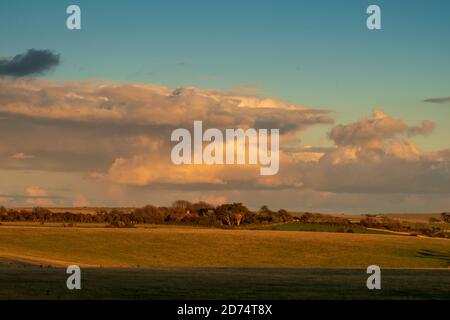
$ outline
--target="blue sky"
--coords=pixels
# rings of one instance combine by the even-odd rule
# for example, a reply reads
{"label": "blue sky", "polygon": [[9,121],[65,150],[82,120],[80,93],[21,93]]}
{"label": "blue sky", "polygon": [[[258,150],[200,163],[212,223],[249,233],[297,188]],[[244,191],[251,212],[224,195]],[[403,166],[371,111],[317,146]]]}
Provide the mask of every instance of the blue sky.
{"label": "blue sky", "polygon": [[[434,136],[426,142],[416,141],[421,148],[432,150],[444,146],[450,137],[450,128],[445,121],[450,117],[450,108],[440,105],[430,105],[423,102],[425,98],[449,95],[450,77],[450,24],[450,2],[444,0],[424,1],[235,1],[136,1],[73,1],[2,1],[0,3],[0,26],[2,41],[0,56],[11,56],[31,48],[51,49],[61,54],[63,65],[46,77],[56,79],[87,79],[98,78],[116,81],[151,82],[175,87],[188,85],[206,88],[228,89],[243,85],[257,88],[261,95],[272,96],[306,107],[332,109],[337,122],[355,121],[377,106],[393,116],[413,122],[426,118],[438,123]],[[82,31],[68,31],[65,27],[65,8],[70,4],[78,4],[82,10]],[[383,31],[370,31],[365,27],[366,9],[369,4],[378,4],[382,10]],[[306,133],[304,138],[312,143],[325,143],[321,128]]]}
{"label": "blue sky", "polygon": [[[190,86],[231,91],[245,88],[263,97],[272,97],[289,103],[315,109],[328,109],[335,122],[319,121],[305,130],[298,130],[302,146],[326,147],[333,146],[338,148],[321,148],[329,161],[314,165],[286,166],[278,181],[289,189],[267,190],[252,189],[244,174],[228,179],[240,186],[230,190],[196,189],[188,184],[169,193],[153,182],[164,181],[175,170],[158,157],[168,155],[169,145],[153,153],[141,146],[160,137],[156,131],[140,140],[128,132],[116,131],[113,120],[111,127],[94,125],[99,106],[88,104],[105,94],[117,104],[117,109],[126,121],[136,121],[134,111],[140,112],[151,120],[160,117],[175,126],[179,125],[177,118],[201,114],[196,105],[182,104],[176,106],[179,113],[160,111],[160,104],[166,100],[151,90],[143,91],[138,105],[122,102],[130,91],[125,84],[97,93],[83,86],[68,85],[67,90],[91,98],[82,104],[60,105],[64,98],[54,91],[40,95],[31,87],[25,89],[29,98],[39,102],[34,105],[27,105],[22,87],[7,77],[0,77],[1,108],[5,111],[0,152],[0,202],[12,206],[39,204],[56,205],[141,205],[150,202],[166,204],[179,198],[241,201],[257,207],[262,197],[272,206],[299,209],[354,212],[447,210],[450,201],[448,197],[449,179],[450,103],[427,103],[425,99],[450,97],[450,0],[420,1],[411,0],[373,1],[358,0],[334,1],[197,0],[193,1],[122,1],[0,0],[0,57],[12,57],[33,48],[51,50],[61,55],[61,64],[41,77],[57,81],[98,79],[119,83],[133,82],[158,84],[173,87]],[[359,127],[364,140],[367,133],[374,135],[374,140],[366,144],[357,141],[352,145],[372,156],[373,141],[382,143],[377,151],[400,155],[392,162],[390,156],[367,164],[364,157],[355,159],[355,166],[346,171],[334,160],[347,159],[345,135],[334,132],[327,136],[333,126],[343,124],[341,131],[349,132]],[[371,3],[381,6],[383,30],[370,32],[366,27],[366,9]],[[66,7],[72,4],[80,5],[82,13],[82,31],[69,31],[66,27]],[[408,136],[424,119],[433,121],[437,128],[429,135]],[[368,121],[355,122],[362,117],[369,117],[375,107],[388,115],[379,126]],[[87,114],[93,117],[91,125],[70,126],[67,121]],[[400,127],[400,135],[413,144],[399,144],[391,127]],[[296,118],[281,117],[282,124],[301,125]],[[29,116],[28,131],[20,129],[23,123],[20,112]],[[41,118],[45,112],[51,117],[61,117],[43,125]],[[158,103],[149,105],[149,94],[159,97]],[[255,108],[249,121],[262,115]],[[36,86],[46,88],[46,83],[37,81]],[[387,130],[387,135],[379,134],[380,128]]]}
{"label": "blue sky", "polygon": [[[2,0],[0,4],[1,56],[11,56],[32,48],[50,49],[61,54],[62,65],[47,77],[53,79],[109,79],[115,81],[146,82],[157,83],[175,87],[188,85],[206,88],[228,89],[241,86],[254,87],[262,96],[273,96],[289,102],[313,108],[332,109],[337,122],[355,121],[377,106],[393,116],[413,122],[429,118],[437,123],[437,129],[427,143],[416,138],[419,147],[431,150],[445,146],[450,136],[450,129],[446,122],[450,115],[448,106],[423,103],[424,98],[449,96],[450,76],[450,42],[446,40],[450,29],[450,2],[446,1],[295,1],[136,1],[8,1]],[[78,4],[82,10],[82,31],[68,31],[65,27],[65,8],[70,4]],[[369,4],[378,4],[382,10],[383,31],[370,31],[365,27],[366,9]],[[323,132],[328,129],[317,128],[305,134],[305,139],[313,143],[325,143]]]}

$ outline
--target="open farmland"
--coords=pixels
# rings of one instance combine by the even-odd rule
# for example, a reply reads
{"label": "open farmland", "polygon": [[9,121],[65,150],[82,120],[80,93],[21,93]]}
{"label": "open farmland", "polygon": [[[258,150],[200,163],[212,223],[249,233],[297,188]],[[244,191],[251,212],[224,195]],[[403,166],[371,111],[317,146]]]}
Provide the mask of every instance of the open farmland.
{"label": "open farmland", "polygon": [[67,276],[64,268],[52,268],[7,261],[0,261],[0,299],[257,299],[427,299],[450,299],[450,270],[407,270],[391,269],[383,271],[382,291],[368,291],[365,285],[367,275],[364,269],[308,269],[252,268],[172,268],[157,269],[135,268],[130,269],[118,268],[82,268],[82,290],[69,291],[64,287]]}
{"label": "open farmland", "polygon": [[386,231],[376,230],[372,230],[365,228],[356,226],[352,226],[344,227],[337,225],[322,224],[302,223],[287,223],[274,226],[266,226],[254,228],[254,229],[259,230],[268,230],[291,231],[306,231],[329,232],[351,233],[374,234],[393,234]]}
{"label": "open farmland", "polygon": [[[0,299],[102,299],[106,298],[145,299],[397,299],[448,299],[450,295],[450,240],[432,239],[380,234],[348,234],[321,232],[294,232],[263,230],[228,230],[204,228],[164,226],[127,229],[95,228],[68,228],[27,224],[23,226],[0,226]],[[70,264],[82,265],[83,290],[69,292],[65,287],[66,274],[64,269]],[[383,278],[383,290],[375,292],[367,290],[365,283],[367,276],[365,269],[370,264],[381,265]]]}
{"label": "open farmland", "polygon": [[32,227],[7,226],[0,226],[0,255],[19,259],[45,263],[55,261],[63,265],[72,263],[89,266],[118,267],[149,267],[154,268],[177,267],[231,267],[284,268],[365,268],[369,265],[376,264],[383,268],[448,268],[450,261],[450,241],[446,239],[431,239],[392,235],[370,234],[348,234],[321,232],[291,232],[266,230],[228,230],[208,228],[178,227],[159,227],[127,229],[92,228]]}
{"label": "open farmland", "polygon": [[[0,225],[0,299],[174,299],[448,299],[450,295],[450,240],[376,234],[352,234],[324,232],[256,230],[230,230],[173,226],[143,226],[131,229],[119,229],[99,227],[64,228],[56,224],[49,226],[26,223],[22,225]],[[83,290],[69,292],[65,287],[66,274],[64,268],[71,264],[82,265]],[[365,268],[372,264],[378,264],[383,270],[383,291],[368,291],[365,284],[367,277]]]}

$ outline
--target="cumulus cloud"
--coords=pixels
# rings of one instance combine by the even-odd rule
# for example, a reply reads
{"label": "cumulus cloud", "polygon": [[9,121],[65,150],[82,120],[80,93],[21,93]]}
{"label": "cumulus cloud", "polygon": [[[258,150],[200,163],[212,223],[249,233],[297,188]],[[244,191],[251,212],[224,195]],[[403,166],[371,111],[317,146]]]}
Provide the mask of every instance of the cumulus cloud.
{"label": "cumulus cloud", "polygon": [[428,134],[432,132],[434,128],[434,123],[425,119],[419,126],[409,126],[402,121],[389,116],[379,109],[375,109],[373,112],[372,118],[363,118],[357,122],[345,125],[339,125],[335,127],[330,131],[329,136],[338,146],[360,146],[376,148],[382,147],[384,141],[395,137],[400,134],[406,134],[410,136],[420,134]]}
{"label": "cumulus cloud", "polygon": [[434,98],[429,98],[424,100],[424,102],[435,103],[449,103],[450,101],[450,97],[438,97]]}
{"label": "cumulus cloud", "polygon": [[[144,84],[116,84],[101,82],[57,82],[34,79],[20,79],[2,78],[0,84],[4,90],[0,91],[0,114],[8,121],[3,121],[0,131],[3,140],[0,149],[0,157],[3,167],[14,169],[99,171],[106,172],[111,168],[111,176],[122,177],[118,170],[132,163],[142,171],[141,163],[153,163],[170,162],[170,133],[177,128],[192,128],[194,120],[202,120],[205,127],[214,127],[223,130],[227,128],[280,128],[282,141],[294,138],[296,134],[311,126],[322,124],[331,124],[334,120],[324,111],[289,105],[276,99],[270,106],[262,102],[258,108],[258,98],[254,97],[248,102],[248,96],[238,96],[217,90],[204,90],[196,88],[170,88],[158,85]],[[132,180],[140,184],[160,179],[153,173]],[[32,154],[36,157],[32,161],[11,161]],[[16,146],[20,140],[23,156],[16,153]],[[16,154],[15,159],[10,159],[10,154]]]}
{"label": "cumulus cloud", "polygon": [[60,63],[60,59],[59,55],[52,52],[48,50],[29,49],[26,53],[17,55],[11,58],[6,58],[0,59],[0,76],[9,76],[20,77],[41,74],[48,71],[52,68],[56,66]]}
{"label": "cumulus cloud", "polygon": [[[333,123],[333,119],[323,110],[317,110],[289,104],[276,99],[242,96],[217,90],[206,90],[195,88],[170,88],[158,85],[144,84],[116,84],[104,82],[58,82],[34,79],[10,79],[2,78],[0,83],[5,89],[0,92],[0,112],[8,121],[2,122],[3,143],[0,147],[0,157],[4,168],[64,171],[82,171],[107,181],[128,185],[144,186],[154,184],[185,186],[191,184],[206,186],[210,185],[232,188],[244,180],[249,187],[259,184],[259,165],[239,167],[217,166],[200,167],[174,166],[170,159],[171,143],[170,135],[173,130],[180,127],[192,129],[194,120],[202,120],[205,127],[214,127],[223,130],[227,128],[280,128],[281,140],[297,139],[296,135],[310,126]],[[32,161],[9,161],[10,156],[2,158],[2,154],[16,154],[13,160],[22,159],[31,153],[36,157]],[[19,140],[23,155],[14,152]],[[276,181],[276,187],[285,183]]]}
{"label": "cumulus cloud", "polygon": [[221,128],[249,127],[258,128],[268,124],[273,128],[279,128],[282,134],[293,132],[315,124],[329,124],[333,122],[324,110],[314,110],[292,105],[273,99],[268,102],[264,99],[235,96],[216,90],[205,90],[194,88],[180,88],[174,89],[157,85],[135,84],[116,84],[85,82],[67,82],[62,84],[49,81],[24,79],[0,79],[0,84],[4,89],[0,94],[0,112],[37,119],[100,124],[99,123],[138,128],[143,126],[159,130],[191,126],[194,120],[200,119],[210,127]]}
{"label": "cumulus cloud", "polygon": [[393,118],[377,108],[373,110],[372,118],[365,117],[356,122],[344,125],[337,125],[330,131],[328,135],[338,147],[357,147],[367,149],[383,149],[393,141],[397,141],[403,137],[409,137],[420,134],[425,135],[430,134],[434,129],[435,125],[432,121],[426,120],[422,121],[420,125],[416,126],[410,126],[401,120]]}
{"label": "cumulus cloud", "polygon": [[[224,200],[250,202],[259,195],[276,203],[279,197],[292,208],[300,198],[317,205],[321,203],[343,205],[356,204],[359,198],[364,203],[375,203],[369,199],[371,194],[415,194],[422,200],[426,194],[441,195],[440,204],[446,203],[444,197],[450,190],[450,151],[423,152],[410,139],[417,135],[432,134],[434,122],[425,120],[418,124],[410,124],[395,118],[380,110],[374,110],[373,115],[351,123],[334,125],[327,135],[333,145],[329,147],[299,146],[301,133],[311,126],[332,124],[333,120],[326,110],[318,110],[290,104],[275,98],[262,98],[217,90],[207,90],[196,88],[171,88],[155,84],[114,83],[85,81],[67,82],[19,78],[0,78],[0,132],[2,139],[0,146],[0,170],[21,171],[33,170],[47,176],[52,172],[59,176],[54,180],[67,182],[58,175],[66,177],[79,173],[78,188],[71,194],[65,193],[68,204],[82,205],[89,203],[141,204],[162,199],[169,201],[179,198],[197,199],[207,193],[219,202]],[[176,166],[170,161],[170,152],[175,143],[170,142],[170,133],[177,128],[192,129],[194,120],[203,120],[204,128],[279,128],[281,132],[280,169],[278,175],[262,177],[259,173],[260,165]],[[23,199],[50,199],[54,204],[64,200],[48,196],[48,191],[30,188]],[[86,194],[85,186],[93,185],[104,188],[105,192],[89,193],[89,201],[81,194]],[[39,184],[40,178],[28,184]],[[291,198],[283,198],[288,193]]]}
{"label": "cumulus cloud", "polygon": [[372,118],[363,118],[357,122],[336,126],[329,132],[329,136],[338,147],[322,156],[315,166],[310,166],[305,177],[305,185],[317,190],[335,192],[372,193],[396,192],[403,193],[444,193],[450,191],[450,175],[449,168],[450,158],[444,151],[436,152],[423,152],[407,138],[417,134],[428,134],[434,129],[434,124],[429,121],[423,121],[419,126],[411,126],[400,120],[392,117],[379,110],[374,110]]}
{"label": "cumulus cloud", "polygon": [[298,148],[288,148],[280,151],[280,173],[271,177],[260,177],[257,169],[251,166],[174,166],[167,160],[150,151],[145,157],[133,157],[116,161],[107,174],[107,178],[120,183],[143,186],[167,184],[179,189],[188,188],[202,188],[206,190],[223,190],[232,189],[249,190],[278,189],[282,190],[295,189],[300,190],[309,189],[324,195],[347,193],[371,193],[375,194],[384,192],[429,194],[450,192],[450,174],[449,170],[450,154],[444,151],[436,152],[422,152],[415,144],[408,140],[414,134],[428,134],[433,126],[428,120],[419,125],[409,125],[399,119],[395,119],[380,110],[374,110],[372,118],[364,118],[354,123],[336,126],[328,133],[337,146],[326,148],[317,148],[310,146]]}

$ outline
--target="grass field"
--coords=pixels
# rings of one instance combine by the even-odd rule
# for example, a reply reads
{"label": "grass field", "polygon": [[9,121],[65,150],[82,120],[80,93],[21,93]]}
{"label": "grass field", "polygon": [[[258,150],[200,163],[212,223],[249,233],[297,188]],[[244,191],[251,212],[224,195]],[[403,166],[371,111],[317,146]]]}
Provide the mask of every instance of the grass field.
{"label": "grass field", "polygon": [[329,233],[325,232],[290,232],[266,230],[230,230],[184,227],[162,227],[127,229],[89,228],[35,227],[0,226],[0,256],[9,257],[46,264],[64,265],[71,263],[89,266],[118,267],[147,267],[151,268],[180,267],[281,268],[365,268],[369,265],[376,264],[383,268],[448,268],[450,261],[450,241],[445,239],[428,239],[393,235]]}
{"label": "grass field", "polygon": [[268,230],[291,231],[305,231],[328,232],[340,232],[340,230],[349,233],[348,231],[350,230],[354,233],[371,234],[391,234],[393,233],[383,231],[373,230],[368,229],[361,227],[356,227],[352,226],[346,227],[335,225],[323,224],[301,223],[285,223],[287,224],[282,224],[274,226],[268,226],[258,227],[254,230]]}
{"label": "grass field", "polygon": [[9,262],[4,264],[0,263],[0,299],[256,299],[380,299],[450,299],[450,270],[382,270],[382,291],[367,291],[366,284],[367,275],[364,269],[277,269],[269,268],[259,269],[237,268],[139,269],[123,269],[99,268],[82,270],[82,290],[68,291],[65,286],[67,276],[64,268],[40,268],[35,266]]}
{"label": "grass field", "polygon": [[[65,228],[55,225],[1,225],[0,230],[0,299],[170,299],[450,299],[450,240],[376,234],[356,234],[317,232],[292,232],[268,230],[229,230],[205,228],[152,226],[146,228],[124,229],[98,228]],[[66,275],[65,269],[70,263],[82,266],[83,289],[79,291],[68,291],[65,286]],[[367,290],[365,283],[367,276],[365,269],[374,263],[382,268],[383,290],[376,292]]]}

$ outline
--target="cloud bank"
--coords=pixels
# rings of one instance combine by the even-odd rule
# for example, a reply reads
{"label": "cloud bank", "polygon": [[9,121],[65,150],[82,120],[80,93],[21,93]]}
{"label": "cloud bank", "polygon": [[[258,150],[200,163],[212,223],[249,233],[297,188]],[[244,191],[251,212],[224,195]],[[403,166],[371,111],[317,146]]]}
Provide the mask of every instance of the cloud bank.
{"label": "cloud bank", "polygon": [[[171,201],[177,198],[202,199],[227,199],[261,205],[260,199],[289,208],[313,207],[322,209],[353,208],[376,208],[384,197],[390,201],[390,206],[424,208],[443,208],[449,203],[450,181],[450,149],[433,152],[422,152],[413,142],[414,136],[431,134],[436,126],[432,121],[424,120],[418,124],[409,124],[378,109],[374,110],[372,115],[351,123],[335,125],[328,111],[312,109],[287,103],[278,99],[244,95],[216,90],[206,90],[195,88],[171,88],[154,84],[117,83],[85,81],[65,82],[20,78],[0,78],[0,132],[2,139],[0,146],[0,170],[18,181],[25,178],[21,172],[36,172],[36,181],[29,181],[26,185],[41,185],[40,177],[45,177],[46,189],[57,190],[59,185],[64,199],[71,199],[69,204],[138,205],[154,201]],[[170,151],[174,144],[170,141],[170,133],[177,128],[192,129],[194,120],[202,120],[205,128],[280,128],[280,171],[276,176],[259,176],[259,165],[206,166],[174,166],[170,159]],[[319,125],[332,125],[327,136],[332,143],[332,147],[302,146],[300,139],[304,130]],[[0,190],[9,187],[0,181]]]}

